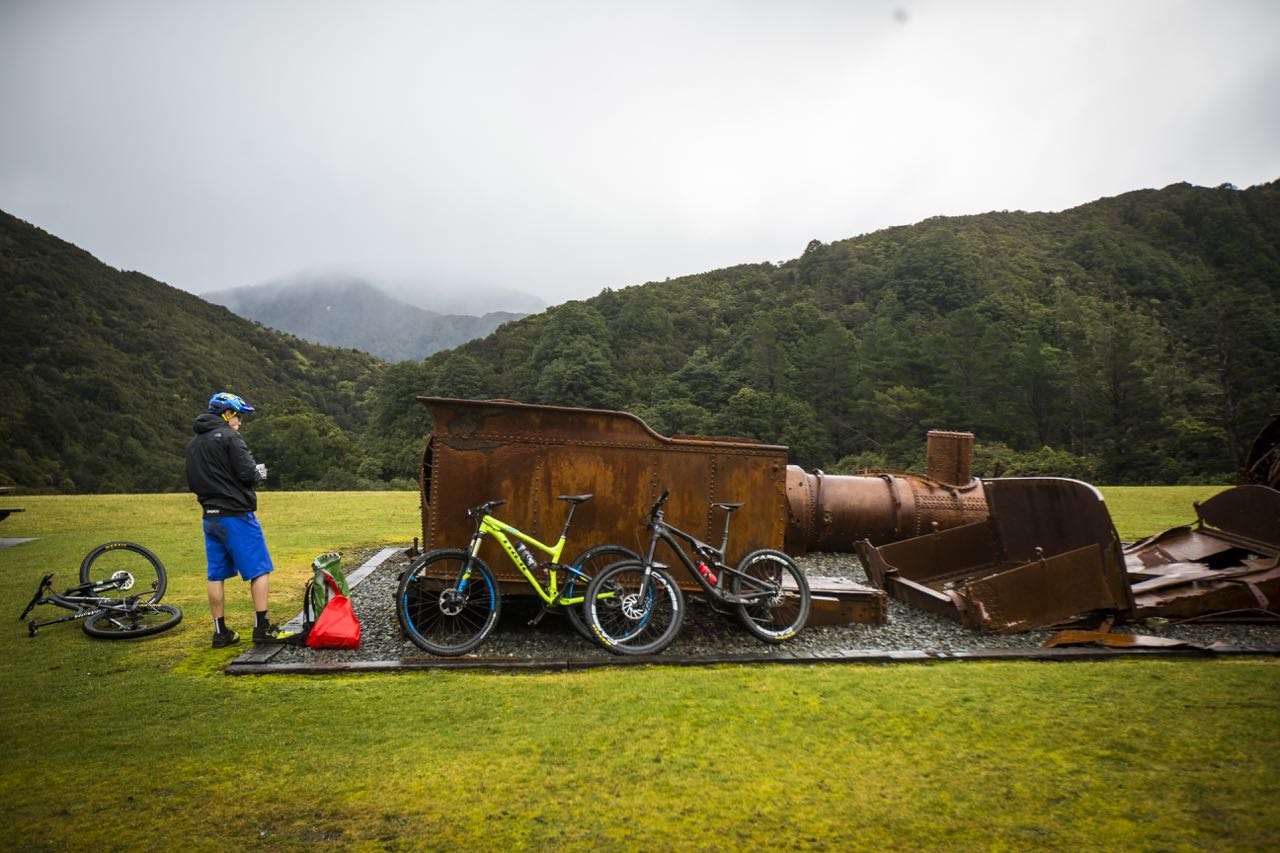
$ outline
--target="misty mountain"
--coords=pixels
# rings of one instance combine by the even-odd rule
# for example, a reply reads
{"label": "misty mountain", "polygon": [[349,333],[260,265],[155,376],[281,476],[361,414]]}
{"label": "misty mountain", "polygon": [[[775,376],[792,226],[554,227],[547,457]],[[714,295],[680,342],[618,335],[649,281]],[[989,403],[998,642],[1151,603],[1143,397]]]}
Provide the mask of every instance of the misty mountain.
{"label": "misty mountain", "polygon": [[320,344],[359,349],[390,361],[416,360],[488,334],[502,324],[526,315],[509,312],[491,312],[481,316],[439,313],[396,299],[371,284],[356,278],[332,276],[300,278],[203,294],[203,299],[226,307],[241,316]]}
{"label": "misty mountain", "polygon": [[440,314],[481,315],[498,310],[520,315],[537,313],[549,307],[545,300],[526,292],[487,284],[474,286],[444,286],[436,284],[421,284],[413,282],[395,282],[379,281],[377,287],[393,298],[417,307]]}

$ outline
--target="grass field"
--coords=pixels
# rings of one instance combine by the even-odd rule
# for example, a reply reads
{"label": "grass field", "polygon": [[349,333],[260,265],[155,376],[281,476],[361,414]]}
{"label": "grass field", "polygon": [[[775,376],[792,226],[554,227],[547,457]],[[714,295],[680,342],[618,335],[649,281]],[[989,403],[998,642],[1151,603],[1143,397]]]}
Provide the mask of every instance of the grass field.
{"label": "grass field", "polygon": [[[0,636],[0,818],[7,828],[3,847],[37,849],[188,844],[198,848],[338,846],[463,848],[574,847],[720,848],[758,846],[1029,849],[1273,849],[1280,832],[1280,663],[1269,659],[1084,663],[645,669],[549,674],[423,673],[311,678],[223,676],[220,668],[240,650],[209,650],[199,524],[189,495],[10,498],[28,509],[0,526],[3,537],[38,536],[37,541],[0,551],[0,608],[14,627]],[[29,641],[13,621],[44,570],[69,583],[84,552],[107,538],[134,539],[158,551],[171,572],[170,600],[188,613],[178,630],[139,643],[95,643],[73,626],[56,626]],[[260,512],[277,565],[272,600],[277,616],[292,614],[310,557],[321,550],[407,541],[417,532],[416,495],[403,493],[267,493]],[[1132,539],[1190,519],[1190,504],[1216,488],[1104,489],[1122,537]],[[230,588],[229,619],[243,631],[252,619],[245,589]]]}

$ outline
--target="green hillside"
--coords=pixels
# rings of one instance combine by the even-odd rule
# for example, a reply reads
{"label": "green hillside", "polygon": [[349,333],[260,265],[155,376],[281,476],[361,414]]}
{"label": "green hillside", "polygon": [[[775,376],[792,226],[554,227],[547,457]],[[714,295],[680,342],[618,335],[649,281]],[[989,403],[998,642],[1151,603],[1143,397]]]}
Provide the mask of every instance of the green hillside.
{"label": "green hillside", "polygon": [[278,446],[300,438],[318,444],[344,471],[356,467],[357,436],[365,427],[367,400],[383,369],[383,363],[365,353],[321,347],[262,327],[196,297],[137,273],[111,269],[80,249],[0,211],[0,312],[6,326],[0,340],[0,446],[0,480],[36,489],[70,491],[158,491],[185,488],[182,454],[194,417],[214,390],[229,389],[244,394],[259,408],[263,418],[245,428],[255,449]]}
{"label": "green hillside", "polygon": [[379,392],[369,439],[385,475],[412,471],[413,455],[403,450],[425,427],[409,391],[630,409],[662,433],[747,435],[788,444],[799,462],[837,470],[918,464],[926,428],[972,429],[980,437],[979,469],[987,474],[1057,473],[1111,483],[1219,482],[1235,473],[1251,439],[1280,400],[1280,182],[1243,190],[1176,185],[1108,198],[1059,213],[997,212],[965,217],[939,217],[829,244],[813,241],[795,261],[740,266],[603,293],[504,326],[488,337],[424,361],[391,367]]}
{"label": "green hillside", "polygon": [[796,462],[833,471],[919,467],[925,429],[970,429],[979,435],[977,470],[987,476],[1050,473],[1115,484],[1222,482],[1235,475],[1253,435],[1280,405],[1280,181],[1244,190],[1177,185],[1104,199],[1060,213],[1001,212],[927,220],[829,244],[814,241],[792,262],[746,265],[603,293],[503,325],[487,337],[425,359],[389,365],[360,352],[323,347],[271,330],[135,272],[122,272],[14,217],[0,213],[0,304],[7,327],[0,345],[0,483],[63,491],[169,490],[183,487],[181,455],[192,417],[213,389],[238,390],[263,410],[245,429],[254,452],[272,467],[271,487],[362,488],[414,478],[427,421],[414,395],[428,393],[629,409],[662,433],[746,435],[791,446]]}

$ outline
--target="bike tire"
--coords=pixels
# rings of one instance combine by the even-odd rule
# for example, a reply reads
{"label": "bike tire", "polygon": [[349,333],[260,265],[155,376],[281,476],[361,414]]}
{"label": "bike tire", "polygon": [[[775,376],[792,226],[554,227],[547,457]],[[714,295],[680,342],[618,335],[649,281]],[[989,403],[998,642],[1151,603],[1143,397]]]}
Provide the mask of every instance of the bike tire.
{"label": "bike tire", "polygon": [[678,584],[667,570],[656,567],[652,569],[648,601],[638,601],[639,589],[645,566],[641,560],[631,560],[613,564],[595,576],[588,586],[584,606],[588,624],[605,649],[618,655],[636,655],[657,654],[673,642],[680,630],[684,616],[684,599]]}
{"label": "bike tire", "polygon": [[[135,584],[139,578],[145,583],[148,579],[153,583],[151,596],[138,595],[138,600],[142,603],[154,604],[160,601],[167,587],[167,575],[163,564],[155,554],[145,547],[135,543],[124,541],[112,541],[101,544],[89,552],[82,561],[79,571],[79,582],[83,584],[101,580],[111,577],[113,573],[109,562],[120,552],[135,554],[143,561],[132,560],[130,568],[136,567],[145,572],[148,565],[153,573],[150,578],[141,577],[140,572],[135,574]],[[94,579],[95,566],[100,578]]]}
{"label": "bike tire", "polygon": [[131,626],[123,626],[119,621],[121,616],[128,619],[131,614],[112,610],[105,610],[88,617],[82,624],[82,630],[91,637],[110,640],[123,639],[132,639],[155,635],[173,628],[181,622],[183,617],[182,611],[176,606],[164,604],[141,604],[133,611],[133,615],[145,614],[157,616],[159,621],[145,624],[135,623]]}
{"label": "bike tire", "polygon": [[585,600],[586,588],[593,576],[614,563],[627,560],[634,561],[639,560],[639,555],[630,549],[617,545],[607,544],[590,548],[577,557],[571,565],[587,576],[583,578],[570,572],[561,598],[575,598],[580,595],[585,598],[582,604],[566,604],[563,609],[575,630],[585,638],[594,643],[600,642],[586,621],[585,608]]}
{"label": "bike tire", "polygon": [[[791,558],[782,552],[770,549],[762,549],[747,554],[737,567],[738,571],[761,580],[779,584],[779,594],[772,599],[755,604],[738,604],[736,608],[739,619],[750,632],[758,638],[770,643],[781,643],[791,639],[803,629],[807,622],[811,606],[811,596],[807,578]],[[736,595],[745,594],[755,587],[738,575],[732,575],[731,591]]]}
{"label": "bike tire", "polygon": [[[439,656],[455,656],[465,654],[481,644],[496,625],[501,607],[501,593],[491,571],[483,561],[461,549],[443,549],[426,553],[412,563],[402,576],[395,599],[397,615],[407,637],[420,649]],[[467,559],[471,560],[471,575],[465,592],[454,602],[446,601],[445,595],[461,576]],[[447,611],[454,606],[460,608],[453,615]]]}

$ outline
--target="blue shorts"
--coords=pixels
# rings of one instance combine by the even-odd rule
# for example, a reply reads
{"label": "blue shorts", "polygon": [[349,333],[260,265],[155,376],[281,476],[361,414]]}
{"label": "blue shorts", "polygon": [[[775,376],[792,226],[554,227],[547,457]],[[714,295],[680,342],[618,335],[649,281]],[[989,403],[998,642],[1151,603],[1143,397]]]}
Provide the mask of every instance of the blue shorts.
{"label": "blue shorts", "polygon": [[208,567],[207,576],[209,581],[222,581],[238,575],[246,581],[271,572],[273,567],[261,528],[253,512],[240,516],[206,516],[203,520],[203,526]]}

